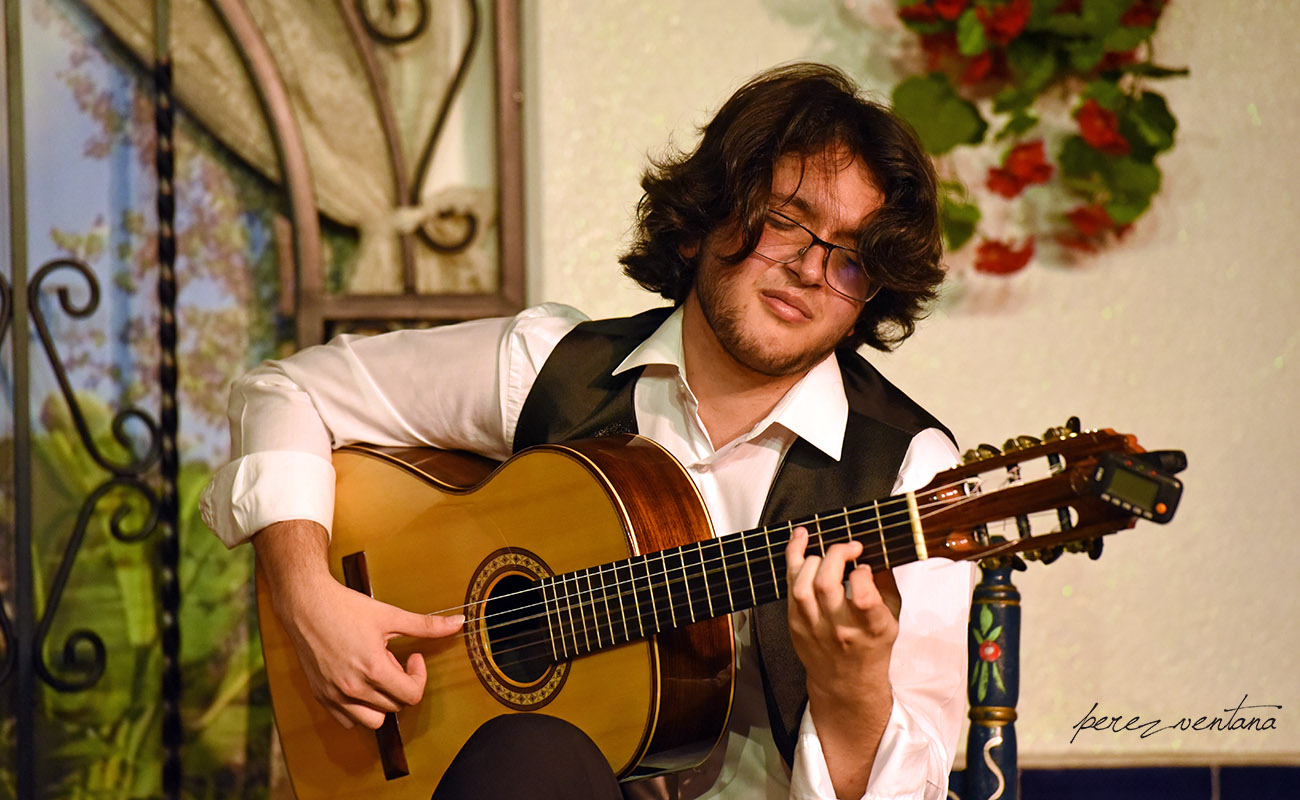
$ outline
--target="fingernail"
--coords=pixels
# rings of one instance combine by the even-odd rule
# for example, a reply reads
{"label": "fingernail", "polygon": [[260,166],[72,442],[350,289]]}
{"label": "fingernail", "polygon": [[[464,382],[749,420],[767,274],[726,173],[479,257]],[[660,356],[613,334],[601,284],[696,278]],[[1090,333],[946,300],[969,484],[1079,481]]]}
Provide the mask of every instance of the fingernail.
{"label": "fingernail", "polygon": [[445,618],[451,621],[458,627],[462,626],[465,622],[466,618],[464,614],[458,614]]}

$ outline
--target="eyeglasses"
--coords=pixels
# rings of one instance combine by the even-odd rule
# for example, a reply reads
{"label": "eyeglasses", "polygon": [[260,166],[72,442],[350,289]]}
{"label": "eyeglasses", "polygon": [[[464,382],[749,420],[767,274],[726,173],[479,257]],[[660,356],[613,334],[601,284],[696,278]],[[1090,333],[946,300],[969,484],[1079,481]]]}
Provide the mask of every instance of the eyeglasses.
{"label": "eyeglasses", "polygon": [[851,300],[865,302],[871,299],[879,288],[868,276],[858,251],[825,241],[808,228],[781,212],[769,210],[764,232],[754,252],[767,260],[783,264],[792,264],[804,257],[814,245],[819,245],[826,251],[823,260],[823,273],[828,286],[834,291]]}

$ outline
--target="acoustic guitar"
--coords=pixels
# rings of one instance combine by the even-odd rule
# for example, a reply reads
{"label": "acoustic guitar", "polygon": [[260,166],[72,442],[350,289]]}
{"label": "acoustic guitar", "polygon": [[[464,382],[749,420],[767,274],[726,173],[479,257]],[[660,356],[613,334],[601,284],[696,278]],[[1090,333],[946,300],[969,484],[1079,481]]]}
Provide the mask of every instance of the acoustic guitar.
{"label": "acoustic guitar", "polygon": [[[665,450],[644,437],[620,436],[529,449],[501,465],[463,452],[349,446],[334,453],[338,492],[329,564],[337,580],[387,603],[421,613],[465,613],[462,633],[438,640],[395,639],[389,646],[402,661],[416,651],[426,660],[428,678],[423,701],[388,717],[380,730],[341,728],[313,698],[290,641],[268,602],[258,603],[263,646],[277,727],[291,779],[298,798],[428,798],[462,745],[483,722],[505,713],[543,712],[570,721],[593,739],[621,779],[690,767],[702,761],[724,732],[731,701],[734,653],[728,614],[781,598],[784,591],[784,548],[794,527],[808,526],[812,551],[855,538],[865,545],[861,560],[878,571],[926,558],[968,559],[1013,558],[1014,552],[1050,558],[1065,548],[1096,552],[1102,535],[1132,526],[1139,517],[1163,523],[1172,517],[1181,492],[1179,453],[1146,454],[1131,437],[1108,430],[1081,432],[1051,430],[1043,443],[1023,436],[1002,453],[986,446],[921,490],[788,522],[715,538],[703,503],[688,475]],[[1033,516],[1049,517],[1048,531],[1038,533]],[[989,526],[1005,521],[1006,536],[990,535]]]}

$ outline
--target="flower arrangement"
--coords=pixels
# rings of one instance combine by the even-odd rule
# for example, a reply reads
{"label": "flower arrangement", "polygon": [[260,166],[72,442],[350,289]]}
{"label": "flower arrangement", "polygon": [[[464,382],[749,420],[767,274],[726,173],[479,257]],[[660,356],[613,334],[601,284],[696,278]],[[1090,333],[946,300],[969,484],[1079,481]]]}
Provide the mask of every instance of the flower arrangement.
{"label": "flower arrangement", "polygon": [[[1025,267],[1034,256],[1037,241],[1047,238],[1076,251],[1092,252],[1120,238],[1148,208],[1162,181],[1155,157],[1173,147],[1176,122],[1162,96],[1146,87],[1150,80],[1188,74],[1186,70],[1161,67],[1153,62],[1151,38],[1168,0],[900,0],[897,12],[904,25],[918,36],[925,73],[906,78],[893,90],[893,105],[916,129],[927,150],[936,157],[975,146],[998,154],[980,164],[983,180],[975,189],[986,200],[983,208],[958,179],[943,181],[942,206],[945,238],[950,252],[976,241],[973,269],[990,274],[1011,274]],[[1050,210],[1044,214],[1019,213],[1028,220],[1019,241],[986,233],[989,205],[1021,203],[1032,186]]]}

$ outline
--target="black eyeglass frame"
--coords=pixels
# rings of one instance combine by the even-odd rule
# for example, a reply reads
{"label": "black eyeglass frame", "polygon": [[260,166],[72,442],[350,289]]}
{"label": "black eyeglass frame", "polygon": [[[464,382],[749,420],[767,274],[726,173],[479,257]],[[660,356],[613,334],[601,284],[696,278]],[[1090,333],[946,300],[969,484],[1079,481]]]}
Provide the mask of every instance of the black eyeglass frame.
{"label": "black eyeglass frame", "polygon": [[[763,258],[775,263],[792,264],[804,257],[814,245],[821,245],[825,252],[822,262],[822,274],[827,286],[841,296],[852,301],[865,303],[873,299],[880,289],[880,285],[870,278],[867,274],[859,251],[829,242],[821,238],[814,232],[798,221],[775,209],[768,209],[767,215],[778,217],[799,228],[811,237],[811,241],[799,249],[793,257],[783,260],[761,252],[757,247],[754,252]],[[842,291],[833,284],[828,275],[829,263],[832,250],[841,250],[852,257],[852,261],[862,270],[869,283],[869,292],[865,298],[855,297]]]}

